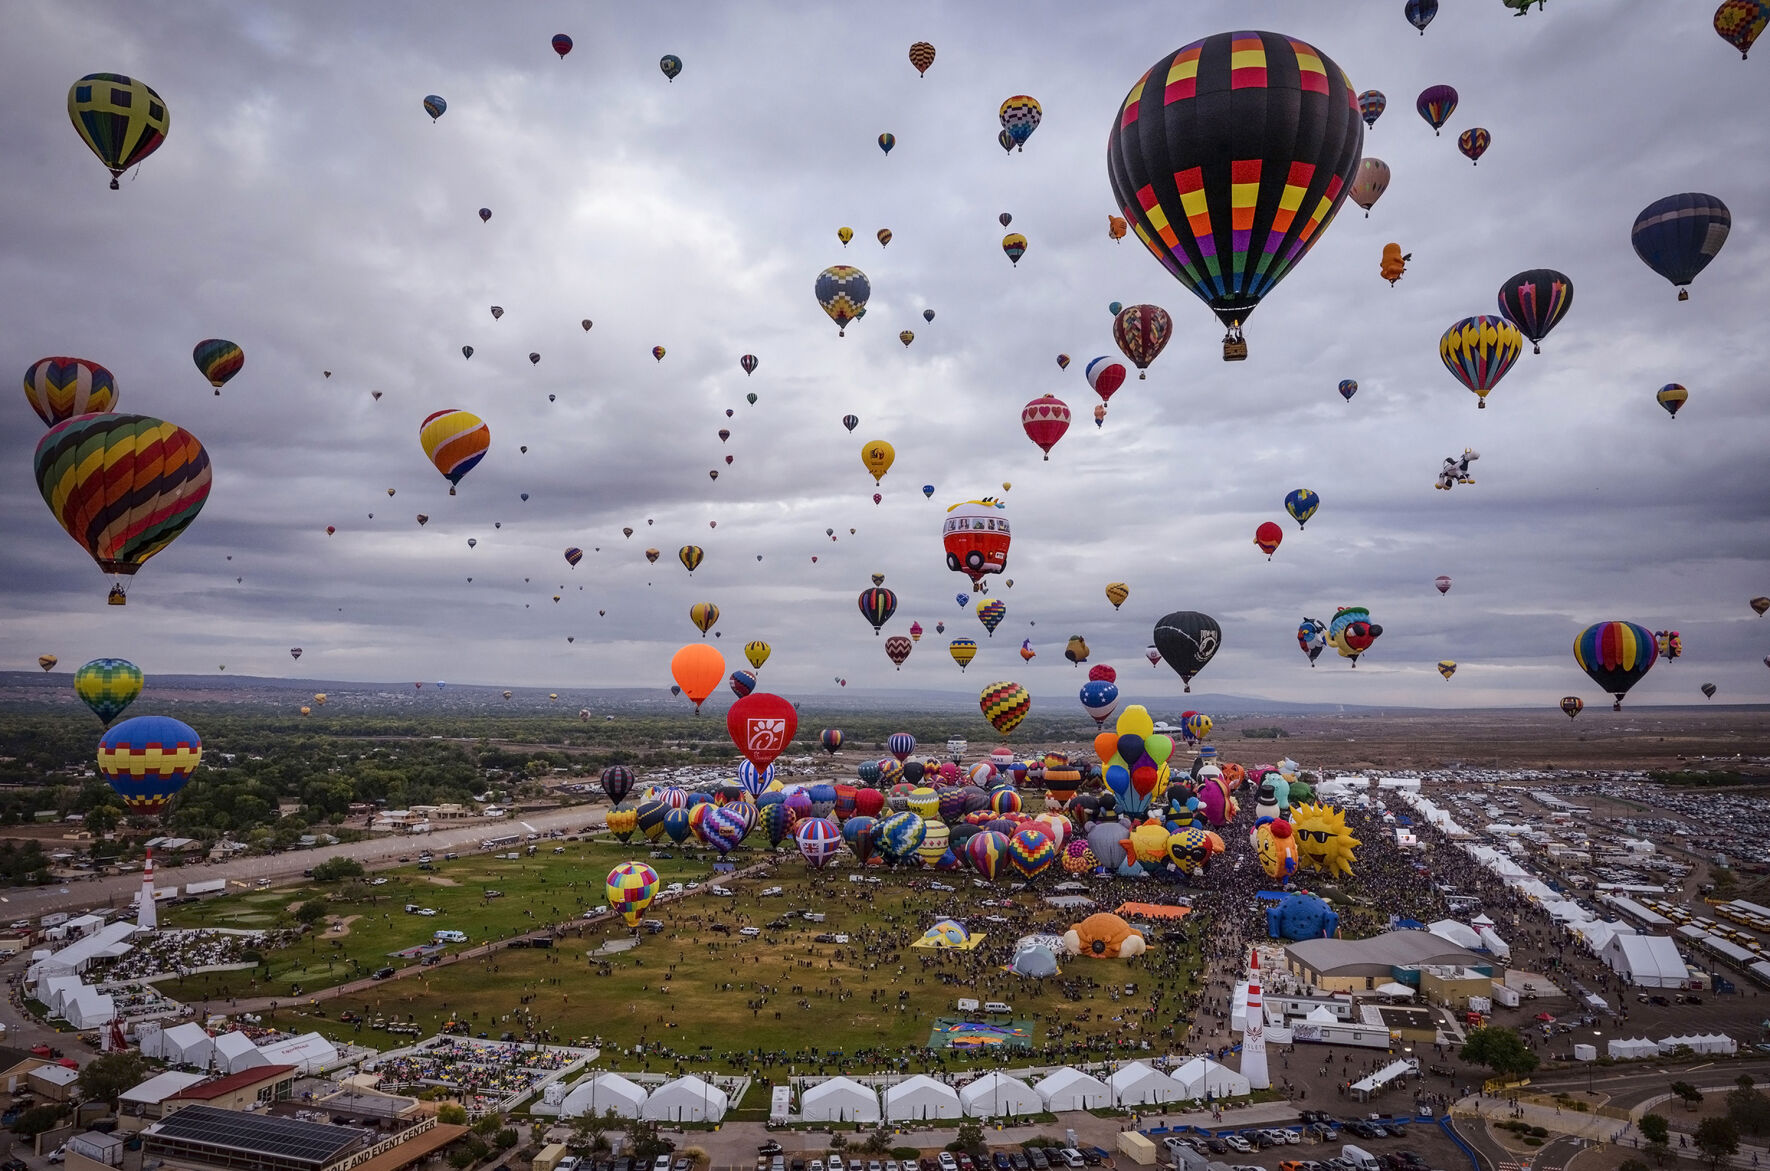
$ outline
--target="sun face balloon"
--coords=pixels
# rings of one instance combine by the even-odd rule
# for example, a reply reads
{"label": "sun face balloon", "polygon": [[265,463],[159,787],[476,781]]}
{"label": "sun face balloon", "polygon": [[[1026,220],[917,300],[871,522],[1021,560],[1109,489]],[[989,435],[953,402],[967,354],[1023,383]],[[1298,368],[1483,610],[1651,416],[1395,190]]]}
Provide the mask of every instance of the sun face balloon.
{"label": "sun face balloon", "polygon": [[1351,876],[1356,859],[1355,850],[1361,843],[1353,837],[1346,825],[1343,810],[1322,804],[1301,804],[1292,808],[1292,824],[1296,832],[1298,862],[1303,868],[1316,870],[1335,876]]}

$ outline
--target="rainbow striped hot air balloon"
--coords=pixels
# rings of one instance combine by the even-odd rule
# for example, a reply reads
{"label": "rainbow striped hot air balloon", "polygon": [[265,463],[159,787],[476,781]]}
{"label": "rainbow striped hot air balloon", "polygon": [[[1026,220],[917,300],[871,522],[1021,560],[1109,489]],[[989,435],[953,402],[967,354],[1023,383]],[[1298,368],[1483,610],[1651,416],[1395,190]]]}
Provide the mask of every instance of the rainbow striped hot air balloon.
{"label": "rainbow striped hot air balloon", "polygon": [[95,362],[71,357],[46,357],[33,364],[24,374],[23,389],[29,403],[46,425],[53,426],[74,416],[112,411],[116,404],[117,392],[114,377],[109,370]]}
{"label": "rainbow striped hot air balloon", "polygon": [[[135,574],[146,561],[171,543],[196,519],[208,496],[212,479],[209,456],[194,436],[171,423],[140,415],[108,413],[76,416],[54,426],[38,441],[33,462],[41,495],[62,528],[91,555],[102,571],[120,577]],[[118,606],[127,602],[121,582],[115,582],[110,593],[110,603]]]}
{"label": "rainbow striped hot air balloon", "polygon": [[100,742],[97,753],[98,767],[132,814],[147,816],[158,815],[187,781],[201,760],[202,747],[199,735],[185,723],[165,716],[139,716],[126,721],[107,732]]}
{"label": "rainbow striped hot air balloon", "polygon": [[1604,690],[1614,694],[1613,710],[1620,711],[1624,696],[1651,668],[1658,659],[1657,641],[1652,631],[1642,626],[1624,621],[1606,621],[1591,625],[1580,633],[1574,642],[1574,656],[1579,666]]}
{"label": "rainbow striped hot air balloon", "polygon": [[1028,879],[1036,878],[1056,862],[1057,854],[1056,846],[1051,836],[1041,829],[1028,826],[1018,830],[1009,838],[1007,855],[1009,863],[1017,873]]}
{"label": "rainbow striped hot air balloon", "polygon": [[243,350],[236,343],[223,339],[210,338],[197,343],[193,351],[193,362],[214,389],[215,396],[219,396],[221,387],[242,369],[244,360]]}
{"label": "rainbow striped hot air balloon", "polygon": [[437,469],[451,484],[449,495],[455,495],[459,481],[481,461],[489,448],[489,429],[482,419],[470,412],[454,409],[447,409],[430,414],[420,425],[420,443],[426,455]]}
{"label": "rainbow striped hot air balloon", "polygon": [[606,892],[609,906],[621,914],[630,927],[637,927],[641,917],[655,898],[659,884],[659,878],[655,870],[645,863],[631,861],[620,864],[610,871],[606,880]]}

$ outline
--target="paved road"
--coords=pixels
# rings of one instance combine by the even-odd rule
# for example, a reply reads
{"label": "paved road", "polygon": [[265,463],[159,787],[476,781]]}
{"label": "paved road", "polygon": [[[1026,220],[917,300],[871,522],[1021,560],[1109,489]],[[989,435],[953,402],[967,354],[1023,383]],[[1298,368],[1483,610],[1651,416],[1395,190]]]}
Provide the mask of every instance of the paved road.
{"label": "paved road", "polygon": [[[303,871],[331,857],[352,857],[371,869],[396,864],[400,856],[411,856],[426,848],[439,853],[446,850],[477,850],[481,841],[494,834],[525,833],[524,823],[543,833],[556,828],[574,833],[588,825],[600,826],[605,810],[600,806],[575,806],[498,821],[477,820],[424,835],[379,837],[371,840],[263,856],[242,857],[225,862],[162,868],[157,876],[161,883],[179,885],[222,878],[251,885],[261,878],[277,881],[298,878]],[[141,886],[141,876],[130,874],[72,883],[11,890],[0,895],[0,920],[36,919],[51,912],[122,906],[135,900]]]}

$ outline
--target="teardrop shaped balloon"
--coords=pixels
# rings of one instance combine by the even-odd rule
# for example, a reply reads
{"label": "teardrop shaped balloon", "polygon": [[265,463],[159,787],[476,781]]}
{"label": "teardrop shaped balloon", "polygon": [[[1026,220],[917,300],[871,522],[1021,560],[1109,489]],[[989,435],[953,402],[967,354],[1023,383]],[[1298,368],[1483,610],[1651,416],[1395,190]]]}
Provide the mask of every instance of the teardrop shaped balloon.
{"label": "teardrop shaped balloon", "polygon": [[139,697],[143,687],[143,674],[134,663],[118,658],[100,658],[85,663],[74,673],[74,687],[76,694],[107,727]]}
{"label": "teardrop shaped balloon", "polygon": [[870,295],[870,283],[864,272],[852,266],[838,265],[824,269],[815,280],[814,293],[819,304],[830,318],[839,328],[839,336],[845,336],[845,326],[863,314]]}
{"label": "teardrop shaped balloon", "polygon": [[95,362],[73,357],[46,357],[35,363],[24,373],[23,388],[27,400],[46,425],[52,426],[78,415],[111,412],[117,403],[117,390],[114,378],[109,370]]}
{"label": "teardrop shaped balloon", "polygon": [[1119,212],[1167,271],[1204,302],[1232,334],[1321,238],[1345,199],[1363,146],[1364,128],[1355,95],[1342,68],[1322,51],[1296,38],[1270,32],[1217,33],[1163,56],[1131,87],[1114,118],[1107,143],[1109,176]]}
{"label": "teardrop shaped balloon", "polygon": [[1613,709],[1620,711],[1623,697],[1651,668],[1658,659],[1657,641],[1651,631],[1637,624],[1621,621],[1609,621],[1593,624],[1580,633],[1573,644],[1575,661],[1596,684],[1616,697]]}
{"label": "teardrop shaped balloon", "polygon": [[193,350],[193,361],[219,396],[219,389],[243,368],[244,356],[240,347],[231,341],[211,338],[197,343]]}
{"label": "teardrop shaped balloon", "polygon": [[1161,353],[1171,336],[1172,322],[1167,312],[1158,306],[1144,304],[1124,307],[1116,315],[1113,328],[1114,339],[1121,351],[1140,371],[1139,378],[1146,379],[1146,369]]}
{"label": "teardrop shaped balloon", "polygon": [[1522,335],[1533,343],[1533,352],[1540,353],[1540,342],[1566,314],[1572,304],[1573,288],[1570,277],[1551,269],[1532,269],[1516,274],[1501,285],[1498,294],[1498,306],[1501,314],[1518,328]]}
{"label": "teardrop shaped balloon", "polygon": [[482,460],[489,448],[489,427],[476,415],[463,410],[445,409],[427,416],[420,425],[420,443],[426,455],[437,469],[451,484],[450,494],[455,495],[455,485]]}
{"label": "teardrop shaped balloon", "polygon": [[1664,197],[1649,205],[1636,217],[1631,234],[1634,249],[1644,263],[1679,289],[1678,300],[1688,300],[1688,286],[1718,253],[1731,230],[1731,213],[1723,201],[1711,195],[1691,192]]}
{"label": "teardrop shaped balloon", "polygon": [[160,95],[144,82],[120,74],[96,73],[84,76],[70,87],[67,103],[69,117],[82,140],[111,174],[110,189],[119,190],[121,174],[144,160],[161,146],[169,129],[169,110]]}
{"label": "teardrop shaped balloon", "polygon": [[[171,423],[141,415],[102,413],[75,416],[48,430],[35,446],[34,467],[40,494],[63,529],[91,555],[102,571],[120,577],[134,575],[145,562],[172,543],[196,519],[208,497],[212,478],[209,456],[195,436]],[[120,580],[112,585],[110,604],[125,605],[126,597]]]}

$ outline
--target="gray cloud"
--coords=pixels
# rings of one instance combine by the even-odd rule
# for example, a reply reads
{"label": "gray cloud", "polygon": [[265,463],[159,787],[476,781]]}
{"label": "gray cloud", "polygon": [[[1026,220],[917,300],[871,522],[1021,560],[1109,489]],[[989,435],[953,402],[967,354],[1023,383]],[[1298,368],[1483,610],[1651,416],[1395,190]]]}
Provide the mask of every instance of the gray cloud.
{"label": "gray cloud", "polygon": [[[131,4],[12,5],[0,94],[12,116],[0,135],[17,180],[0,191],[7,350],[15,370],[54,352],[93,357],[117,373],[124,408],[178,421],[212,452],[216,491],[198,523],[139,575],[126,609],[103,607],[103,578],[40,506],[29,465],[38,427],[21,402],[1,472],[5,662],[124,653],[149,672],[228,671],[551,686],[662,685],[694,600],[717,601],[729,660],[749,637],[775,644],[764,682],[795,696],[850,685],[951,689],[1011,676],[1060,705],[1081,681],[1060,653],[1073,632],[1127,676],[1126,700],[1167,701],[1179,686],[1140,660],[1154,618],[1179,607],[1220,617],[1227,647],[1199,681],[1213,691],[1343,703],[1540,704],[1571,692],[1599,698],[1568,653],[1579,627],[1612,616],[1682,631],[1686,658],[1654,670],[1636,702],[1691,702],[1706,679],[1728,700],[1763,699],[1770,634],[1743,602],[1770,589],[1760,319],[1769,294],[1760,70],[1713,36],[1705,6],[1553,3],[1523,19],[1486,0],[1449,5],[1421,39],[1392,4],[1123,3],[1109,17],[1072,5],[675,4],[598,13],[567,5],[179,5],[144,19]],[[1134,242],[1108,241],[1104,137],[1125,90],[1162,50],[1232,26],[1276,28],[1311,41],[1390,105],[1365,142],[1395,177],[1368,220],[1351,204],[1249,324],[1250,361],[1223,365],[1212,318]],[[1501,279],[1538,264],[1568,271],[1578,288],[1573,313],[1477,410],[1437,360],[1436,338],[1455,318],[1490,311]],[[113,194],[62,111],[67,84],[93,70],[142,76],[172,107],[168,143]],[[1004,626],[985,639],[938,551],[942,508],[1005,482],[1016,529]],[[1629,248],[1632,217],[1653,198],[1685,189],[1720,195],[1736,217],[1727,246],[1683,305]],[[1129,380],[1099,430],[1081,367],[1112,348],[1107,302],[1164,304],[1177,333],[1146,381]],[[476,410],[492,427],[492,452],[452,499],[416,444],[418,421],[442,406]],[[1355,671],[1329,656],[1309,670],[1292,637],[1298,617],[1366,604],[1387,633]],[[868,316],[839,340],[810,294],[818,270],[843,261],[866,269],[875,289]],[[897,673],[853,601],[877,570],[902,599],[888,635],[919,619],[929,633]],[[1049,391],[1078,416],[1047,464],[1019,430],[1020,405]],[[215,399],[189,361],[191,344],[211,335],[241,343],[246,369]],[[1023,153],[995,145],[997,104],[1021,91],[1040,98],[1046,118]],[[1440,138],[1411,112],[1413,94],[1437,80],[1458,86],[1462,104]],[[899,450],[876,508],[858,449],[875,437]],[[1432,491],[1440,458],[1478,448],[1477,485]],[[1305,532],[1282,514],[1283,494],[1304,485],[1325,501]],[[1478,168],[1456,153],[1455,133],[1478,124],[1495,140]],[[1375,273],[1388,240],[1415,254],[1396,288]],[[983,653],[963,677],[944,653],[954,634],[980,638]],[[999,251],[1001,210],[1031,242],[1017,269]],[[1651,398],[1669,380],[1693,393],[1675,422]],[[1271,563],[1250,542],[1266,518],[1287,531]],[[940,50],[925,80],[904,59],[915,38]],[[708,550],[691,581],[673,556],[685,542]],[[1110,579],[1133,589],[1118,613],[1101,594]],[[419,106],[434,91],[451,104],[434,126]],[[655,69],[666,51],[686,62],[674,84]],[[556,30],[577,40],[563,63],[547,45]],[[1432,669],[1440,656],[1463,664],[1449,686]]]}

